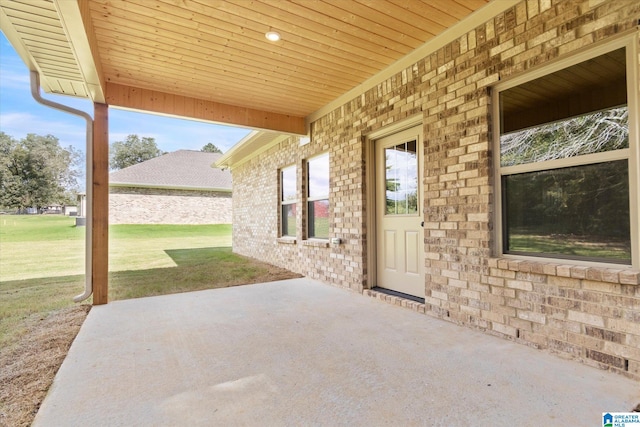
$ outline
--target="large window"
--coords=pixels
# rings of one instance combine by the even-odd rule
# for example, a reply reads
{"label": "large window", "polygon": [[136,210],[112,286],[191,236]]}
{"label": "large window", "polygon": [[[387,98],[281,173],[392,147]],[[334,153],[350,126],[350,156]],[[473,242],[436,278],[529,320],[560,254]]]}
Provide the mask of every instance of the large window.
{"label": "large window", "polygon": [[628,264],[635,258],[631,248],[638,243],[633,231],[637,229],[637,198],[632,193],[638,190],[633,178],[638,172],[630,146],[638,142],[630,139],[630,120],[635,127],[638,119],[629,110],[635,106],[627,100],[628,86],[637,84],[627,79],[626,48],[623,47],[529,80],[497,86],[499,117],[499,157],[497,161],[500,212],[498,222],[501,233],[501,253],[508,254]]}
{"label": "large window", "polygon": [[329,238],[329,155],[327,153],[311,159],[307,162],[308,192],[307,198],[308,208],[308,236],[311,238]]}
{"label": "large window", "polygon": [[281,186],[281,235],[296,237],[296,166],[291,166],[281,170],[280,176]]}

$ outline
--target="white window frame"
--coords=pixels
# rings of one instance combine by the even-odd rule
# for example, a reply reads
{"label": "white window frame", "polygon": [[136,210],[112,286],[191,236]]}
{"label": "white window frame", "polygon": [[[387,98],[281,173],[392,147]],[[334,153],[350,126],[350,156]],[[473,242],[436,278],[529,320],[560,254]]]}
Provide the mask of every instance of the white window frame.
{"label": "white window frame", "polygon": [[[493,88],[492,110],[493,118],[494,173],[494,192],[495,198],[493,248],[495,256],[501,257],[528,260],[535,262],[546,262],[621,269],[626,268],[640,270],[640,198],[638,194],[640,190],[640,116],[638,56],[638,35],[634,33],[572,55],[514,78],[496,84]],[[624,159],[628,159],[630,219],[631,265],[570,259],[507,254],[503,253],[502,179],[504,175],[562,168]],[[605,54],[620,48],[625,48],[627,81],[627,105],[629,117],[629,148],[556,160],[505,167],[500,167],[500,140],[501,118],[499,97],[501,92],[582,62]]]}
{"label": "white window frame", "polygon": [[327,157],[327,160],[329,168],[329,174],[330,172],[330,160],[328,152],[324,152],[306,160],[305,164],[306,168],[306,212],[307,218],[306,225],[307,223],[307,228],[306,232],[309,239],[314,239],[327,240],[330,236],[322,237],[312,236],[310,213],[311,211],[310,206],[312,202],[327,200],[329,203],[330,187],[328,182],[327,194],[325,195],[314,197],[310,197],[310,182],[311,178],[310,163],[322,157]]}
{"label": "white window frame", "polygon": [[[296,238],[298,232],[298,228],[296,223],[295,231],[296,231],[294,235],[284,234],[284,222],[285,218],[284,213],[284,206],[296,205],[298,199],[297,170],[297,165],[293,164],[279,169],[279,179],[280,183],[279,188],[279,213],[280,219],[278,236],[288,238]],[[293,169],[296,178],[296,182],[294,188],[296,193],[296,197],[291,200],[284,200],[284,171]]]}

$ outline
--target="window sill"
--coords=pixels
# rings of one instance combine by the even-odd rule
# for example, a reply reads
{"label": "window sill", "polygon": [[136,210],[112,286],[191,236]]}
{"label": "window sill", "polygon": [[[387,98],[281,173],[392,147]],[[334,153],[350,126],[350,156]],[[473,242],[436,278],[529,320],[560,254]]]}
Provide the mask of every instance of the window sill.
{"label": "window sill", "polygon": [[278,243],[283,244],[296,244],[297,240],[295,237],[283,236],[284,237],[279,237],[277,240]]}
{"label": "window sill", "polygon": [[325,248],[329,247],[329,241],[325,239],[309,239],[303,241],[303,245],[306,246],[321,247],[325,247]]}
{"label": "window sill", "polygon": [[540,261],[525,260],[509,258],[489,258],[488,263],[488,267],[527,273],[541,274],[545,275],[604,282],[616,284],[635,285],[640,285],[640,271],[626,268],[604,267],[594,267],[571,264]]}

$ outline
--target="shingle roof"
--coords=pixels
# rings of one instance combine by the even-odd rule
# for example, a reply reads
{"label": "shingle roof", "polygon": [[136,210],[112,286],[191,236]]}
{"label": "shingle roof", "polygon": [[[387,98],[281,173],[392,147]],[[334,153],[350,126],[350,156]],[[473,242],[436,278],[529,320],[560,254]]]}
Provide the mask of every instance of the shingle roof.
{"label": "shingle roof", "polygon": [[154,187],[189,189],[225,189],[230,191],[232,186],[232,180],[230,171],[216,168],[212,166],[222,154],[188,150],[178,150],[117,171],[111,172],[109,178],[112,186]]}

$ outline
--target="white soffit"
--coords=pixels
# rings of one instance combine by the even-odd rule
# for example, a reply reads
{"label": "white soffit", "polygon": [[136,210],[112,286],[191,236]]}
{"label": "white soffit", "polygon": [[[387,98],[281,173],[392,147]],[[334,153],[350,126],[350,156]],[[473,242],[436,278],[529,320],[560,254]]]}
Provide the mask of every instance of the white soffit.
{"label": "white soffit", "polygon": [[[67,1],[56,2],[47,0],[36,1],[24,0],[0,0],[0,28],[30,71],[37,71],[40,76],[40,83],[44,92],[92,99],[98,102],[105,102],[92,59],[89,63],[85,60],[83,65],[78,61],[77,48],[82,46],[75,46],[69,41],[72,36],[76,39],[80,33],[86,38],[83,27],[78,28],[78,20],[82,24],[77,2]],[[75,10],[77,21],[72,24],[73,36],[70,32],[58,9],[58,3],[69,12]],[[93,84],[98,81],[98,88]],[[91,67],[95,76],[91,75]]]}

